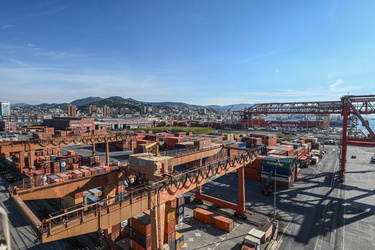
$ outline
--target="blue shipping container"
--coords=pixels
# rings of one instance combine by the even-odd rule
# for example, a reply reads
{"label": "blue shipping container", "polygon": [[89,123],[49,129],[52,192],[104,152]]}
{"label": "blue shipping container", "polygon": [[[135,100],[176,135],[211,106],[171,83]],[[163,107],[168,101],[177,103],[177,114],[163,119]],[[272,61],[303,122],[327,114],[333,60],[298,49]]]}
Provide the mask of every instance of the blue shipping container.
{"label": "blue shipping container", "polygon": [[177,218],[177,224],[182,224],[184,220],[184,214],[179,214]]}
{"label": "blue shipping container", "polygon": [[[283,175],[292,175],[292,172],[294,168],[289,169],[287,168],[282,168],[278,167],[277,169],[276,167],[276,174]],[[275,170],[275,167],[271,166],[266,166],[262,165],[262,171],[267,172],[269,173],[271,170]]]}
{"label": "blue shipping container", "polygon": [[169,243],[169,249],[171,250],[175,250],[176,249],[176,245],[174,240],[170,245]]}
{"label": "blue shipping container", "polygon": [[60,172],[64,172],[68,170],[67,169],[66,166],[60,166]]}
{"label": "blue shipping container", "polygon": [[190,195],[184,194],[183,194],[185,202],[185,206],[186,205],[190,203]]}
{"label": "blue shipping container", "polygon": [[104,173],[105,172],[103,168],[98,166],[94,166],[96,167],[92,167],[98,171],[98,173]]}
{"label": "blue shipping container", "polygon": [[177,246],[180,242],[184,241],[184,236],[183,235],[178,239],[176,240],[176,244]]}
{"label": "blue shipping container", "polygon": [[82,157],[81,160],[83,163],[89,163],[90,161],[90,157],[84,156],[86,157]]}
{"label": "blue shipping container", "polygon": [[182,205],[177,208],[177,213],[178,215],[183,214],[184,214],[184,205]]}

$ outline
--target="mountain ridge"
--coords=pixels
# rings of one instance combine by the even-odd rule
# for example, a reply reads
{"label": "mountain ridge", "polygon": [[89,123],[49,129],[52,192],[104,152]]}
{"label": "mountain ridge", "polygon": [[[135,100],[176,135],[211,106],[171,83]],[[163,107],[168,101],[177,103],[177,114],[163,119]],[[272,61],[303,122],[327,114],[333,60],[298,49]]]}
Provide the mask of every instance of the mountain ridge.
{"label": "mountain ridge", "polygon": [[238,110],[242,110],[246,107],[253,105],[241,103],[242,104],[223,105],[225,106],[217,105],[202,105],[190,104],[182,102],[172,102],[168,101],[160,102],[145,102],[136,100],[132,98],[124,98],[120,96],[112,96],[107,98],[95,97],[89,96],[89,97],[78,99],[73,101],[69,103],[54,103],[50,104],[46,103],[42,103],[37,105],[31,105],[24,103],[17,103],[10,106],[15,107],[28,107],[32,106],[43,107],[64,107],[69,104],[77,106],[77,108],[84,108],[90,105],[107,105],[111,107],[119,106],[124,107],[134,108],[140,105],[163,106],[167,107],[190,108],[207,108],[217,110],[223,112],[233,111]]}

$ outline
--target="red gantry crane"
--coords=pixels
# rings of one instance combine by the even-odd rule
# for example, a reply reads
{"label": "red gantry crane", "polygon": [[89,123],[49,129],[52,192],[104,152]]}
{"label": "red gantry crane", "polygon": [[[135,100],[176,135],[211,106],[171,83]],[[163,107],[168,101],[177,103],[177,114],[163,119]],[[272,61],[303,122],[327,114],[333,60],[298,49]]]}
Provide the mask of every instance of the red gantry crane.
{"label": "red gantry crane", "polygon": [[[375,135],[368,123],[362,116],[368,114],[375,114],[375,95],[348,95],[341,97],[341,101],[308,102],[276,103],[268,103],[256,104],[243,110],[244,117],[251,119],[252,115],[267,114],[313,114],[317,115],[340,114],[343,118],[342,138],[340,159],[341,173],[340,181],[344,183],[345,172],[345,168],[347,153],[347,145],[368,146],[375,146]],[[351,116],[353,116],[359,119],[367,130],[369,134],[367,138],[353,138],[348,136],[348,123]]]}

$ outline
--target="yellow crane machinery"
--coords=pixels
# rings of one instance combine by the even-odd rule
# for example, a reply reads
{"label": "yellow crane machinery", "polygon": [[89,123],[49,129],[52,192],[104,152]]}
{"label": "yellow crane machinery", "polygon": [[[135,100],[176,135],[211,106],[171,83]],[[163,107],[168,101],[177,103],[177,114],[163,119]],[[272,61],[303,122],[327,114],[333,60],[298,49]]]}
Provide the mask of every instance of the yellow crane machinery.
{"label": "yellow crane machinery", "polygon": [[154,150],[154,154],[155,156],[159,156],[159,149],[160,145],[159,142],[156,141],[156,142],[151,143],[145,146],[145,149],[148,149],[153,147],[155,148]]}

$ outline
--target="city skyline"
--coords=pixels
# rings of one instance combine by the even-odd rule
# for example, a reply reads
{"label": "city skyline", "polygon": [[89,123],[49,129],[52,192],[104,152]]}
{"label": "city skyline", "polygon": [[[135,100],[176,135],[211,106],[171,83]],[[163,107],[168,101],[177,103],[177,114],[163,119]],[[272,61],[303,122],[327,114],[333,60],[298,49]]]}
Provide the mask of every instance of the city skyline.
{"label": "city skyline", "polygon": [[43,103],[66,103],[89,96],[98,96],[105,98],[112,96],[120,96],[146,102],[181,102],[198,105],[226,105],[246,103],[316,101],[337,101],[342,95],[351,94],[358,95],[375,93],[375,72],[371,69],[374,62],[374,18],[371,10],[375,5],[374,1],[316,1],[312,2],[288,1],[283,2],[275,1],[264,2],[252,1],[192,1],[186,2],[164,1],[144,1],[130,2],[114,1],[109,4],[98,1],[83,2],[71,1],[5,1],[0,3],[0,53],[1,99],[16,103],[38,104]]}

